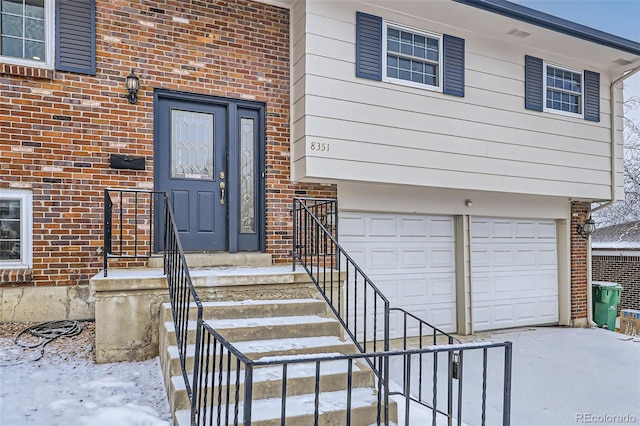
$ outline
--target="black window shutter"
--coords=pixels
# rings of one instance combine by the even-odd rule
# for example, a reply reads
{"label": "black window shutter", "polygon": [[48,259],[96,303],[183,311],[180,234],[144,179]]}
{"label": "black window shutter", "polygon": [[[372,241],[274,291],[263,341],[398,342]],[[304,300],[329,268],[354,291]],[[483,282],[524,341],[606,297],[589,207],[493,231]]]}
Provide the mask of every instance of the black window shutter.
{"label": "black window shutter", "polygon": [[460,38],[444,34],[443,39],[443,92],[455,96],[464,97],[465,83],[465,65],[464,61],[465,47],[465,40]]}
{"label": "black window shutter", "polygon": [[357,11],[356,22],[356,76],[379,81],[382,79],[382,18]]}
{"label": "black window shutter", "polygon": [[543,87],[543,63],[542,59],[526,55],[525,58],[525,108],[530,110],[543,111],[544,100]]}
{"label": "black window shutter", "polygon": [[584,73],[585,94],[584,105],[584,119],[589,121],[600,122],[600,74],[595,72],[585,70]]}
{"label": "black window shutter", "polygon": [[56,0],[56,70],[95,75],[96,71],[95,44],[95,0]]}

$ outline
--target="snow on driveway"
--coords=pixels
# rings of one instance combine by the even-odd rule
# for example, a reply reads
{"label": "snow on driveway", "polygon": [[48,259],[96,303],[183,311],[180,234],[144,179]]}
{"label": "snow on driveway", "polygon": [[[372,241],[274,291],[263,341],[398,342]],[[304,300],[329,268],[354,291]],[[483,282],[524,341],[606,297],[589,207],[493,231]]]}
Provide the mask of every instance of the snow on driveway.
{"label": "snow on driveway", "polygon": [[[599,329],[577,329],[551,327],[525,329],[505,332],[483,333],[478,340],[513,341],[512,426],[557,426],[599,422],[605,424],[615,421],[640,424],[640,339],[630,340],[621,334]],[[97,365],[89,359],[65,355],[60,351],[47,351],[41,360],[17,365],[7,365],[6,361],[15,350],[11,339],[0,338],[0,425],[75,426],[169,426],[171,421],[157,358],[142,362]],[[412,416],[412,425],[425,426],[424,416]],[[464,417],[465,424],[474,425],[480,422]]]}
{"label": "snow on driveway", "polygon": [[614,420],[595,422],[602,424],[615,424],[616,416],[620,416],[618,423],[640,423],[640,338],[632,339],[622,334],[596,328],[582,329],[549,327],[490,334],[493,341],[513,341],[512,425],[535,426],[541,425],[557,426],[593,423],[593,419]]}

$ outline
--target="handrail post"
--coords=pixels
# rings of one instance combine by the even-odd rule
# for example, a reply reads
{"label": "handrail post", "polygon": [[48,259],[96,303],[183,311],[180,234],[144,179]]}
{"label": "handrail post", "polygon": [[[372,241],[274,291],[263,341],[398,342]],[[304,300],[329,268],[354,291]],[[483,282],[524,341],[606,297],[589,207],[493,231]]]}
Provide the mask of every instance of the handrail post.
{"label": "handrail post", "polygon": [[[389,363],[389,356],[385,354],[384,361],[384,366],[382,374],[382,379],[384,383],[384,395],[385,417],[385,425],[388,426],[389,424],[389,384],[390,380]],[[390,304],[388,300],[384,302],[385,307],[384,322],[384,352],[388,354],[389,350],[390,338],[389,326]]]}
{"label": "handrail post", "polygon": [[503,426],[510,426],[511,400],[512,369],[512,342],[508,341],[505,347],[505,355],[504,378],[503,401]]}
{"label": "handrail post", "polygon": [[251,426],[252,409],[253,375],[253,362],[247,362],[245,366],[245,379],[244,398],[243,421],[243,426]]}
{"label": "handrail post", "polygon": [[104,193],[104,213],[103,222],[104,226],[103,257],[103,265],[104,277],[107,277],[108,271],[108,254],[111,250],[111,231],[112,233],[111,224],[111,202],[108,189],[105,188]]}
{"label": "handrail post", "polygon": [[202,313],[202,306],[198,305],[197,308],[197,322],[195,342],[193,370],[192,375],[191,389],[192,393],[191,398],[191,412],[192,424],[194,424],[193,422],[199,414],[199,385],[198,387],[200,360],[201,347]]}
{"label": "handrail post", "polygon": [[296,268],[296,258],[297,236],[297,217],[296,204],[296,200],[297,199],[293,198],[292,205],[292,233],[293,231],[292,239],[292,271],[295,272]]}

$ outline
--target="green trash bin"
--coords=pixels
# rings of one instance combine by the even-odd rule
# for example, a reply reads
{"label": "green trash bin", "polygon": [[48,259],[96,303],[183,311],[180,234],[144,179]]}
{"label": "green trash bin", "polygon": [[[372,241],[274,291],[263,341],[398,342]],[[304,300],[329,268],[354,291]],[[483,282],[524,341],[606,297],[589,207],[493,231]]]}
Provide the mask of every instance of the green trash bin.
{"label": "green trash bin", "polygon": [[592,286],[593,321],[600,327],[604,327],[606,325],[609,330],[615,331],[615,325],[617,313],[617,307],[620,301],[622,286],[616,283],[611,282],[593,281]]}
{"label": "green trash bin", "polygon": [[615,326],[617,314],[617,306],[610,306],[606,303],[596,302],[594,308],[594,321],[600,328],[605,326],[610,330],[615,331]]}
{"label": "green trash bin", "polygon": [[607,303],[611,306],[616,306],[619,304],[622,287],[618,284],[613,282],[595,281],[592,282],[593,292],[593,302],[595,303],[599,302],[603,303]]}

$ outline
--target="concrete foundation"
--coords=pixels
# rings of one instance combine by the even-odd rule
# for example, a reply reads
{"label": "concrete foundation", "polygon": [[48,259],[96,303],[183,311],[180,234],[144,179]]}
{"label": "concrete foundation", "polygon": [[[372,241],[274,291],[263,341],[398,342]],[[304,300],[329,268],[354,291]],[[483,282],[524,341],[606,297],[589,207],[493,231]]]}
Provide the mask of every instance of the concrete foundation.
{"label": "concrete foundation", "polygon": [[0,288],[0,322],[42,322],[64,320],[94,320],[94,301],[89,284],[80,286],[42,287],[22,287]]}

